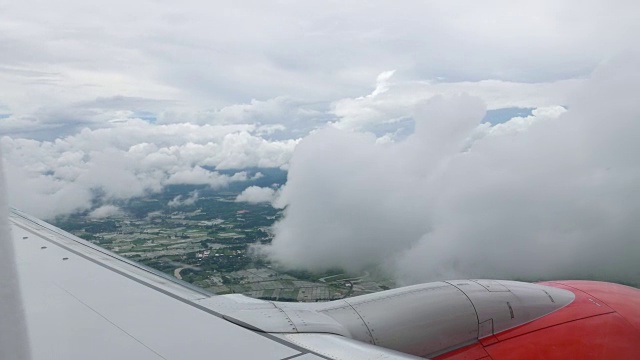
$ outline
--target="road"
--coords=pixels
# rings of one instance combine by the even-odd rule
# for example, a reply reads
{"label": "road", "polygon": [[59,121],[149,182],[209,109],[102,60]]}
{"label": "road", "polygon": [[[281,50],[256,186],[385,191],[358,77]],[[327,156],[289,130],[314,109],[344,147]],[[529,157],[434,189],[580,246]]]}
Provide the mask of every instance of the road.
{"label": "road", "polygon": [[332,275],[328,276],[320,278],[320,279],[317,280],[320,282],[325,283],[327,279],[340,276],[345,275],[341,273],[342,274]]}
{"label": "road", "polygon": [[185,267],[179,267],[174,270],[174,277],[175,277],[180,280],[182,280],[182,278],[180,274],[181,271],[185,269]]}
{"label": "road", "polygon": [[[364,275],[357,277],[341,279],[338,280],[340,281],[360,281],[370,276],[370,273],[367,271],[363,271]],[[327,279],[333,278],[336,277],[345,275],[343,274],[336,274],[338,275],[334,275],[323,277],[317,280],[320,282],[325,283],[326,283]]]}

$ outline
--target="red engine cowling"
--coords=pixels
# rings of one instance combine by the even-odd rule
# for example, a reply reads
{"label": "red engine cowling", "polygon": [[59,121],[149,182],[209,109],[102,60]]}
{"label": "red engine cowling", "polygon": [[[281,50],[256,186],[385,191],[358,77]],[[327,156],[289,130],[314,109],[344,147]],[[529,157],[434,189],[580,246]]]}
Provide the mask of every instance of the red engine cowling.
{"label": "red engine cowling", "polygon": [[627,359],[640,358],[640,290],[617,284],[589,281],[554,281],[541,284],[571,291],[576,299],[564,308],[521,326],[497,333],[493,336],[481,338],[479,342],[451,352],[440,355],[435,359],[492,359],[496,360],[511,359]]}

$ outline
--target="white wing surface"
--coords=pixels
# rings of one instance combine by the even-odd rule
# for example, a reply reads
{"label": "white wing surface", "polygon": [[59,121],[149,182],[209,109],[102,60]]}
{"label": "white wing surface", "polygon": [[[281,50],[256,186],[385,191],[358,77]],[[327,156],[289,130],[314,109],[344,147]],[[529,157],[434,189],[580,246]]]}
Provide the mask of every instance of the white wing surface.
{"label": "white wing surface", "polygon": [[[9,217],[30,344],[33,359],[241,359],[410,359],[415,357],[337,335],[320,333],[290,334],[283,332],[272,334],[251,326],[245,327],[224,319],[225,313],[236,313],[245,309],[274,309],[274,304],[241,296],[218,296],[126,259],[18,211],[13,210]],[[0,324],[0,331],[10,331],[11,324]],[[265,322],[269,320],[269,311],[264,311]]]}

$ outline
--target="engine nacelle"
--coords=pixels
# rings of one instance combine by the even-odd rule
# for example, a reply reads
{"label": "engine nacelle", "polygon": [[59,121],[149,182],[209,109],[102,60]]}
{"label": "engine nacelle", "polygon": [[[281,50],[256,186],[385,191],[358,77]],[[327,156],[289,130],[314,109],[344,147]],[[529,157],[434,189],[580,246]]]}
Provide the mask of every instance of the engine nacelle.
{"label": "engine nacelle", "polygon": [[537,284],[508,281],[484,280],[457,280],[416,285],[340,300],[323,303],[291,303],[267,302],[255,308],[234,310],[226,313],[225,318],[235,323],[261,331],[273,333],[330,333],[418,356],[433,356],[471,343],[477,340],[526,323],[564,307],[573,301],[575,295],[569,291]]}

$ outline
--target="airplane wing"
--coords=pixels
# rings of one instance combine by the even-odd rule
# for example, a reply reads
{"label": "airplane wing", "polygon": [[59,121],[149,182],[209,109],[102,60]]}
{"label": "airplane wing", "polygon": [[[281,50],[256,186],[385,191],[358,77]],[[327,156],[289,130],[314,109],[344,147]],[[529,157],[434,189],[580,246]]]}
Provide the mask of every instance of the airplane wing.
{"label": "airplane wing", "polygon": [[[218,309],[229,312],[250,308],[263,308],[270,303],[241,296],[216,296],[165,274],[128,260],[18,211],[10,213],[10,225],[14,244],[32,357],[34,359],[138,359],[293,359],[300,360],[354,358],[410,359],[415,357],[330,334],[307,334],[306,347],[276,335],[241,326],[227,320]],[[11,324],[0,324],[0,329],[10,331]],[[317,349],[308,349],[312,346],[321,346]]]}
{"label": "airplane wing", "polygon": [[[610,283],[569,281],[540,284],[493,280],[462,280],[427,283],[325,303],[283,303],[258,300],[239,295],[216,295],[119,256],[14,209],[9,216],[32,359],[294,359],[301,360],[324,359],[472,359],[603,358],[630,358],[640,352],[640,290]],[[0,322],[0,337],[15,328],[13,324]]]}

